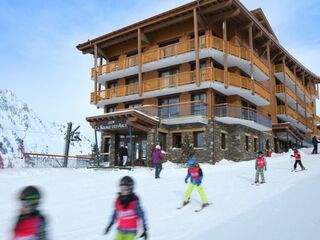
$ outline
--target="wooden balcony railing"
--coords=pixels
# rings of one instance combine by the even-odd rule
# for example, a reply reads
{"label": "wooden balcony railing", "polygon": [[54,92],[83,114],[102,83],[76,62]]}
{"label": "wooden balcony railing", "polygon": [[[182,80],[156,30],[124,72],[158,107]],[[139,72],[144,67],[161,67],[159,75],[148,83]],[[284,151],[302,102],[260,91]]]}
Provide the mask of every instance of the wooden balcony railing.
{"label": "wooden balcony railing", "polygon": [[[160,60],[169,57],[196,50],[194,49],[194,39],[190,39],[173,44],[164,47],[160,47],[148,50],[142,53],[142,64]],[[135,66],[138,64],[138,59],[137,54],[133,56],[127,57],[121,60],[115,61],[110,62],[105,65],[99,66],[97,70],[99,76],[103,74],[112,72]],[[199,49],[208,48],[213,48],[223,52],[223,40],[215,36],[209,35],[204,35],[199,37]],[[231,42],[227,42],[227,52],[231,55],[250,61],[250,51],[246,48],[238,46]],[[259,68],[267,75],[269,75],[268,67],[266,65],[255,53],[253,56],[253,63]],[[94,67],[91,70],[91,78],[94,78]]]}
{"label": "wooden balcony railing", "polygon": [[305,91],[306,97],[311,98],[311,94],[309,92],[304,86],[299,79],[296,78],[294,74],[288,67],[283,65],[284,64],[277,64],[279,65],[275,65],[274,68],[275,73],[281,72],[285,72],[303,93],[304,89]]}
{"label": "wooden balcony railing", "polygon": [[285,94],[285,90],[289,96],[302,107],[305,108],[305,104],[298,95],[297,95],[288,87],[287,87],[283,84],[279,84],[275,86],[275,92],[277,93],[281,93]]}
{"label": "wooden balcony railing", "polygon": [[266,126],[270,128],[272,127],[272,121],[267,117],[260,112],[254,109],[228,104],[217,104],[219,105],[215,105],[215,116],[218,117],[229,117],[242,119],[256,122],[257,123]]}

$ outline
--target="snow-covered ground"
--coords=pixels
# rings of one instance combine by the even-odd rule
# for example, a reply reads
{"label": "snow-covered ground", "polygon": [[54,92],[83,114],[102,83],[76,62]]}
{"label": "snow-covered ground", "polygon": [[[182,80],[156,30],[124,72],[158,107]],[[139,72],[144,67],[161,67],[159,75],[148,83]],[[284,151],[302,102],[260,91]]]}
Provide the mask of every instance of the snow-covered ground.
{"label": "snow-covered ground", "polygon": [[266,184],[258,186],[251,185],[254,179],[255,170],[253,161],[237,163],[223,161],[214,166],[203,164],[204,178],[203,182],[205,191],[209,200],[213,205],[199,213],[194,212],[201,204],[197,191],[193,192],[191,204],[180,210],[175,209],[182,203],[184,194],[187,186],[184,182],[187,168],[180,168],[171,163],[164,164],[164,169],[161,175],[161,179],[154,179],[154,172],[149,169],[136,169],[130,172],[125,170],[119,171],[111,171],[80,169],[10,169],[0,170],[0,240],[10,239],[10,233],[19,206],[16,197],[22,187],[31,184],[40,186],[44,194],[42,209],[49,219],[50,239],[59,240],[83,240],[114,239],[114,229],[107,237],[101,234],[109,221],[120,178],[125,175],[132,175],[136,182],[136,192],[140,197],[148,221],[150,240],[197,240],[201,239],[238,240],[286,240],[319,239],[320,231],[320,213],[319,209],[320,201],[320,155],[310,155],[310,149],[302,151],[303,163],[308,170],[299,172],[291,172],[292,163],[288,154],[277,155],[268,159],[268,170],[266,174]]}

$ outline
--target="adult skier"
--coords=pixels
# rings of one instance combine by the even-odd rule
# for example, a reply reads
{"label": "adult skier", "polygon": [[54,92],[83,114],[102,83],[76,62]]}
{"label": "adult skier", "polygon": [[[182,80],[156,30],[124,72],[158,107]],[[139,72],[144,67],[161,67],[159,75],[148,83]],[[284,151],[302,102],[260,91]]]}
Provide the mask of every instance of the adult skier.
{"label": "adult skier", "polygon": [[136,239],[138,229],[139,221],[143,222],[142,223],[143,232],[139,238],[147,239],[147,229],[145,217],[144,212],[141,207],[139,199],[133,191],[134,187],[134,182],[132,178],[128,176],[124,176],[120,181],[120,192],[119,192],[115,202],[115,206],[111,220],[104,233],[107,234],[110,230],[115,221],[117,221],[117,232],[115,240],[132,240]]}
{"label": "adult skier", "polygon": [[255,183],[258,184],[259,182],[259,176],[261,176],[261,184],[265,183],[264,171],[267,171],[267,163],[264,157],[262,151],[259,151],[258,154],[258,156],[256,160],[255,166],[256,172],[255,179]]}
{"label": "adult skier", "polygon": [[20,192],[19,199],[21,202],[20,214],[19,215],[13,231],[13,240],[35,239],[40,240],[47,240],[47,234],[46,225],[47,225],[45,217],[42,215],[38,209],[39,204],[41,199],[41,195],[38,189],[34,186],[27,186]]}
{"label": "adult skier", "polygon": [[185,194],[184,203],[183,201],[183,206],[187,205],[190,201],[190,198],[191,194],[195,187],[196,187],[201,198],[202,202],[202,208],[206,207],[209,205],[205,193],[204,193],[202,184],[203,174],[202,170],[199,165],[200,164],[197,164],[195,159],[189,159],[187,163],[188,165],[188,172],[186,177],[185,178],[185,183],[188,183],[188,179],[190,178],[190,183],[188,188]]}
{"label": "adult skier", "polygon": [[296,149],[294,150],[294,154],[290,156],[295,158],[295,161],[293,171],[296,171],[296,168],[298,164],[299,164],[299,165],[301,168],[301,170],[305,170],[305,168],[302,164],[301,160],[301,156],[300,152]]}

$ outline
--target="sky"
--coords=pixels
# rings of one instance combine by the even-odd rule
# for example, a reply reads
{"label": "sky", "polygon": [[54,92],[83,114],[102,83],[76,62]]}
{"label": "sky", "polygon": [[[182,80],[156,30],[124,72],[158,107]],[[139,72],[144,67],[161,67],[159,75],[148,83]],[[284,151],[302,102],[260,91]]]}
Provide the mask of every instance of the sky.
{"label": "sky", "polygon": [[[84,55],[76,49],[76,45],[101,35],[186,3],[191,0],[121,0],[117,1],[109,0],[58,0],[54,1],[32,0],[0,0],[0,89],[8,89],[14,92],[21,100],[26,102],[44,121],[64,123],[71,122],[81,126],[80,131],[90,138],[94,137],[93,131],[85,120],[87,116],[104,113],[103,111],[90,104],[90,94],[93,90],[93,83],[90,79],[90,69],[93,65],[93,55]],[[241,2],[250,10],[257,8],[262,8],[281,44],[297,59],[305,66],[315,73],[320,76],[320,62],[318,58],[320,54],[320,32],[318,24],[320,20],[320,0],[297,1],[287,0],[242,0]]]}

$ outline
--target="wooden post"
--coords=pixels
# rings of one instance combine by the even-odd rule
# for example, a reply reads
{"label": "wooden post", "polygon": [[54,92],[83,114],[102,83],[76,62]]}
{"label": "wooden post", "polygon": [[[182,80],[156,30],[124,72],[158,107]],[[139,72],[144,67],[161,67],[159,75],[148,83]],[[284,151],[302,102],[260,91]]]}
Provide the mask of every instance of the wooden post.
{"label": "wooden post", "polygon": [[[298,67],[294,66],[294,70],[295,82],[295,90],[296,104],[296,113],[299,114],[298,109],[298,99],[299,97],[297,91],[297,84],[298,78],[297,80],[296,68]],[[299,122],[299,120],[296,121]]]}
{"label": "wooden post", "polygon": [[[272,85],[273,85],[271,80],[272,74],[273,76],[272,71],[271,63],[270,48],[270,44],[268,44],[267,47],[267,57],[269,72],[269,81],[270,89],[269,87],[270,95],[272,95],[273,91]],[[270,99],[271,101],[271,98]]]}
{"label": "wooden post", "polygon": [[198,28],[198,24],[197,9],[195,8],[193,8],[193,12],[194,26],[194,40],[195,54],[196,72],[196,83],[199,88],[201,82],[200,77],[200,70],[199,53],[199,39]]}
{"label": "wooden post", "polygon": [[97,103],[97,83],[98,77],[97,66],[98,50],[96,43],[94,46],[94,101],[96,105]]}
{"label": "wooden post", "polygon": [[306,93],[305,78],[305,73],[304,71],[302,77],[304,88],[303,87],[304,98],[304,102],[305,116],[305,120],[307,117],[307,111],[306,107],[307,109],[306,102]]}
{"label": "wooden post", "polygon": [[227,59],[228,61],[228,57],[227,34],[227,25],[226,20],[224,20],[222,25],[223,31],[223,42],[224,60],[224,87],[227,88],[228,88],[229,83],[228,74],[228,64]]}
{"label": "wooden post", "polygon": [[250,56],[250,73],[251,81],[252,95],[256,94],[255,93],[254,84],[254,79],[253,70],[254,72],[253,65],[253,39],[252,26],[250,26],[249,29],[249,40]]}
{"label": "wooden post", "polygon": [[139,92],[139,96],[142,96],[143,93],[142,88],[142,61],[141,44],[141,30],[142,29],[138,28],[138,33],[137,31],[138,37],[138,82]]}
{"label": "wooden post", "polygon": [[283,71],[284,84],[285,96],[285,113],[287,117],[287,107],[288,109],[287,102],[287,87],[286,80],[285,65],[286,67],[285,63],[286,65],[285,61],[285,58],[282,59]]}

